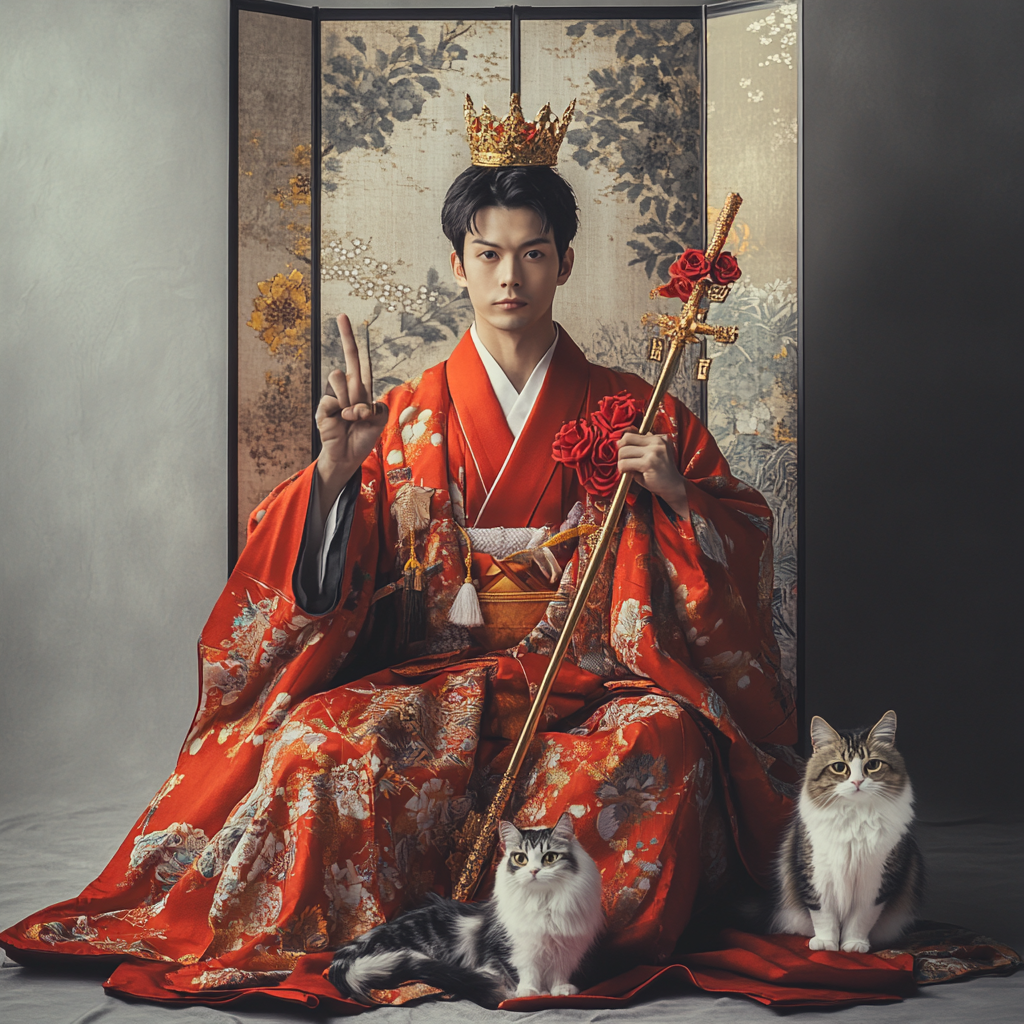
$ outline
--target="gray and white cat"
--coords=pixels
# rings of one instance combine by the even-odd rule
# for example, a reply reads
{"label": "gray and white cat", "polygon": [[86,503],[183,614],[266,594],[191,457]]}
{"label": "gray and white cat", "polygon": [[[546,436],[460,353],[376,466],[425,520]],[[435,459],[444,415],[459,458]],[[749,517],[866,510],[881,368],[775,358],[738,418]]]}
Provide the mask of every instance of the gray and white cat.
{"label": "gray and white cat", "polygon": [[481,903],[461,903],[432,894],[425,905],[374,928],[338,951],[329,969],[328,978],[342,993],[370,1004],[370,990],[391,988],[408,981],[419,981],[490,1007],[507,998],[540,994],[569,995],[578,991],[570,979],[604,927],[599,869],[575,837],[571,815],[563,814],[554,827],[519,830],[507,820],[500,823],[500,856],[492,898]]}
{"label": "gray and white cat", "polygon": [[921,854],[911,832],[913,790],[902,758],[895,747],[896,715],[890,710],[869,730],[838,732],[816,715],[809,727],[814,751],[807,763],[797,809],[785,835],[777,865],[777,898],[772,930],[810,936],[810,949],[861,952],[887,946],[899,938],[914,918],[924,882]]}

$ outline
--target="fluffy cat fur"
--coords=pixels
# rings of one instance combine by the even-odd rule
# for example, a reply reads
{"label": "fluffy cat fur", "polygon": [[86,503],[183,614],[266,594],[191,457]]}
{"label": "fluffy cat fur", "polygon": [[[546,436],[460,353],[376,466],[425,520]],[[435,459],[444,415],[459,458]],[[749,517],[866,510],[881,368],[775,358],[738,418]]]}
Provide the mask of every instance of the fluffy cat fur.
{"label": "fluffy cat fur", "polygon": [[777,866],[777,895],[772,931],[808,935],[810,949],[864,952],[896,942],[914,918],[924,881],[921,855],[912,834],[912,789],[902,757],[895,748],[896,714],[890,710],[869,730],[839,732],[815,715],[810,728],[813,751],[807,763],[796,812],[784,837]]}
{"label": "fluffy cat fur", "polygon": [[432,894],[425,905],[373,929],[338,951],[328,971],[329,980],[342,992],[363,1003],[372,1003],[369,990],[393,988],[407,981],[418,981],[491,1007],[508,998],[539,994],[568,995],[578,992],[570,979],[604,927],[599,869],[575,837],[571,816],[564,813],[554,827],[519,830],[507,820],[500,823],[500,856],[492,898],[481,903],[461,903]]}

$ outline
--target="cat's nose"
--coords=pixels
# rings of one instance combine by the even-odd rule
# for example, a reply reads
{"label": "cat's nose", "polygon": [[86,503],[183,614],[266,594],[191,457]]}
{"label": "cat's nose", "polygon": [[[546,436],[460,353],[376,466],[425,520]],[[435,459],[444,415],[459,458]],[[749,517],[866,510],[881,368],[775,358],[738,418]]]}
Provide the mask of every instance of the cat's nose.
{"label": "cat's nose", "polygon": [[531,869],[531,876],[535,878],[539,870],[538,868],[534,868],[536,869]]}

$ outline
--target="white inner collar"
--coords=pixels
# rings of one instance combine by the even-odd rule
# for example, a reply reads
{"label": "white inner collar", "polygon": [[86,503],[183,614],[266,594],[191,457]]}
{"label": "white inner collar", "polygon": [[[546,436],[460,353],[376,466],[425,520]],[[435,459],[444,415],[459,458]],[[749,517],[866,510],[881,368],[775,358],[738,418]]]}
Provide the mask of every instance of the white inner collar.
{"label": "white inner collar", "polygon": [[481,342],[474,323],[470,329],[470,334],[513,437],[518,438],[539,395],[560,336],[560,327],[555,323],[555,338],[532,372],[522,391],[518,393],[498,363]]}

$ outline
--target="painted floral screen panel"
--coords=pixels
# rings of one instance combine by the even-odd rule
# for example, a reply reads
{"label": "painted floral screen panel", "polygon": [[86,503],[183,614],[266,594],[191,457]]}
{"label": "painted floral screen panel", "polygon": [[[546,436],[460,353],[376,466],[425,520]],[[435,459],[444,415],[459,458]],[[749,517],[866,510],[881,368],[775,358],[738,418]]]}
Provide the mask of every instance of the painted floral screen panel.
{"label": "painted floral screen panel", "polygon": [[440,228],[440,208],[449,185],[469,164],[463,109],[465,94],[507,102],[510,76],[510,31],[507,17],[494,20],[422,20],[411,11],[399,20],[322,22],[321,376],[344,364],[335,316],[346,312],[358,334],[368,338],[377,395],[447,357],[474,317],[466,294],[454,285],[449,260],[450,247]]}
{"label": "painted floral screen panel", "polygon": [[[521,86],[524,114],[529,118],[547,101],[558,115],[576,97],[576,114],[560,153],[558,170],[573,187],[579,200],[581,227],[574,246],[577,256],[573,274],[556,299],[555,314],[592,361],[655,379],[661,364],[646,360],[648,331],[639,322],[647,311],[676,312],[678,301],[649,298],[650,289],[668,279],[667,267],[685,247],[703,245],[703,181],[701,119],[701,67],[703,39],[701,19],[634,19],[582,18],[578,20],[530,19],[521,22]],[[702,385],[692,378],[698,347],[692,346],[672,391],[700,416],[703,410]]]}
{"label": "painted floral screen panel", "polygon": [[277,484],[311,461],[310,282],[311,25],[309,21],[242,10],[238,11],[238,135],[237,448],[237,552],[244,546],[248,514]]}
{"label": "painted floral screen panel", "polygon": [[710,8],[707,26],[707,169],[709,220],[718,215],[714,205],[727,191],[738,191],[744,200],[727,246],[738,258],[744,273],[724,304],[714,307],[709,319],[739,325],[739,339],[732,347],[710,342],[708,354],[714,357],[708,385],[709,426],[736,474],[750,482],[766,497],[775,515],[775,568],[774,623],[786,674],[796,681],[797,620],[798,210],[798,4],[768,3],[718,15]]}

